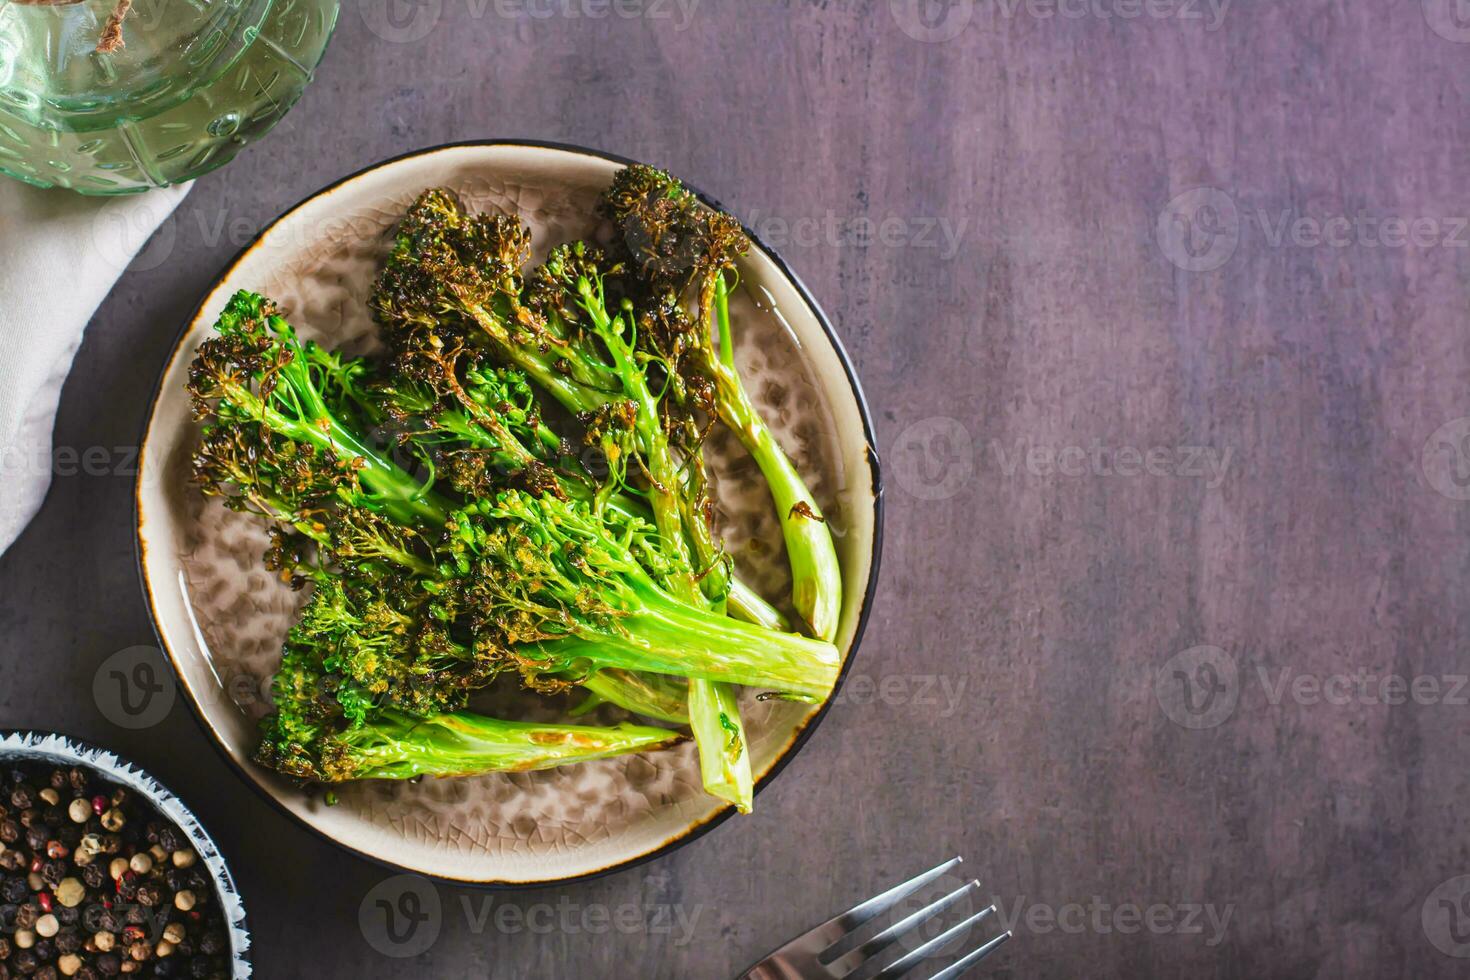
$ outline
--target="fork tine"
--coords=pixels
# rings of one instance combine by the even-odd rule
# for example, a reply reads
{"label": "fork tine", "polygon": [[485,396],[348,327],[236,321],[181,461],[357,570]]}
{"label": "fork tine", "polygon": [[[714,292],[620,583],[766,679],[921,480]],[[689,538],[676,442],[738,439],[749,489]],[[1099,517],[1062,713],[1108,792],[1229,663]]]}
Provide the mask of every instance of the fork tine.
{"label": "fork tine", "polygon": [[932,980],[956,980],[964,973],[977,964],[1012,936],[1011,931],[1006,931],[929,979]]}
{"label": "fork tine", "polygon": [[875,974],[872,980],[893,980],[903,975],[920,962],[941,949],[974,925],[996,911],[996,907],[991,905],[933,939],[913,950]]}
{"label": "fork tine", "polygon": [[830,947],[844,936],[873,918],[884,913],[910,894],[928,884],[962,863],[963,859],[957,856],[942,864],[880,894],[831,919],[798,938],[797,942],[821,941],[823,949]]}
{"label": "fork tine", "polygon": [[972,891],[979,888],[980,881],[974,880],[944,897],[889,926],[876,936],[829,964],[829,969],[835,976],[844,977],[887,948],[895,941],[918,925],[951,907]]}

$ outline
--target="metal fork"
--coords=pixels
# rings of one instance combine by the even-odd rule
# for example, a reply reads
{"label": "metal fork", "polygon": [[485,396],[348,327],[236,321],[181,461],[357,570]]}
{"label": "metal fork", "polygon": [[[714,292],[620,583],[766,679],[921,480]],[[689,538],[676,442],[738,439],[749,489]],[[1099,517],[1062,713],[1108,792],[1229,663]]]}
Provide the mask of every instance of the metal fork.
{"label": "metal fork", "polygon": [[[848,953],[824,963],[822,955],[862,925],[894,908],[899,902],[963,863],[959,856],[862,903],[782,946],[743,974],[737,980],[834,980],[848,976],[927,920],[953,906],[980,887],[976,879],[892,925]],[[909,973],[913,968],[941,950],[971,927],[995,912],[993,904],[914,949],[876,973],[870,980],[893,980]],[[928,979],[956,980],[1012,936],[1007,930]]]}

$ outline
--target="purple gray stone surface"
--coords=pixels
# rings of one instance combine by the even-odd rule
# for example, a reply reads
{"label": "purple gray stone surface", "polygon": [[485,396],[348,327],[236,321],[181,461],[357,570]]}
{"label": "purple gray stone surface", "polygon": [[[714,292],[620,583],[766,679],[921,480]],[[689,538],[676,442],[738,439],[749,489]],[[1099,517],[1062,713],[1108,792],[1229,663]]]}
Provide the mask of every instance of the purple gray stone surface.
{"label": "purple gray stone surface", "polygon": [[[261,977],[726,978],[795,931],[953,853],[963,853],[1019,937],[992,960],[991,976],[1414,977],[1463,976],[1470,930],[1466,763],[1470,545],[1470,162],[1470,24],[1452,0],[1365,3],[1249,0],[996,0],[872,3],[705,0],[351,0],[316,84],[275,135],[199,186],[96,317],[61,401],[57,482],[40,518],[0,564],[0,726],[61,729],[132,757],[189,801],[229,854],[251,911]],[[154,727],[132,731],[112,724],[91,693],[98,668],[114,652],[153,642],[133,567],[129,468],[158,366],[190,307],[221,265],[276,213],[330,181],[388,156],[443,141],[517,136],[582,143],[667,166],[718,197],[780,248],[835,320],[873,402],[890,491],[882,589],[850,686],[813,739],[746,817],[653,864],[575,887],[496,895],[440,889],[438,936],[416,958],[392,959],[358,913],[397,887],[384,872],[322,844],[257,799],[222,763],[181,703]]]}

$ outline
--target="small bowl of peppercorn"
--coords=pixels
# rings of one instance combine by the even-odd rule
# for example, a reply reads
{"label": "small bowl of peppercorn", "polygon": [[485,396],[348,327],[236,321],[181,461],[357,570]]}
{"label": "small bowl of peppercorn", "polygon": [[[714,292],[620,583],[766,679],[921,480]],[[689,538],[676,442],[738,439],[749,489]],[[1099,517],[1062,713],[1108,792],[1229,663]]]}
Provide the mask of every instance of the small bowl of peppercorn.
{"label": "small bowl of peppercorn", "polygon": [[217,846],[181,801],[142,770],[108,752],[59,735],[30,732],[0,733],[0,980],[103,980],[111,977],[234,980],[251,976],[244,906]]}

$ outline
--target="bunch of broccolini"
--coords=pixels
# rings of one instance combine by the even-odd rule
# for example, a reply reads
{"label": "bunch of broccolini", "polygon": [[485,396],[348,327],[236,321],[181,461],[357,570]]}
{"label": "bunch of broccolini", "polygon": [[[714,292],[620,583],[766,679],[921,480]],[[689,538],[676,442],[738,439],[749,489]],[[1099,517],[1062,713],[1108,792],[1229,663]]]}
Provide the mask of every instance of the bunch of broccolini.
{"label": "bunch of broccolini", "polygon": [[[834,645],[842,587],[830,532],[800,476],[762,421],[734,366],[728,296],[747,239],[734,219],[705,206],[664,172],[636,165],[619,173],[602,206],[617,232],[606,250],[581,241],[557,246],[542,264],[528,268],[529,231],[517,218],[469,213],[448,191],[429,190],[407,211],[370,302],[386,348],[379,357],[351,358],[302,340],[268,299],[248,292],[234,296],[192,364],[189,386],[204,431],[193,459],[193,480],[207,494],[272,523],[267,566],[312,595],[286,643],[257,759],[280,772],[319,782],[539,769],[664,746],[683,736],[666,726],[537,725],[497,720],[472,712],[471,696],[508,673],[539,693],[588,692],[580,713],[603,701],[693,732],[708,792],[748,811],[753,782],[736,687],[820,702],[834,686],[842,659]],[[731,428],[764,473],[781,520],[794,581],[792,604],[812,635],[790,633],[783,615],[738,581],[716,534],[702,443],[718,423]]]}

